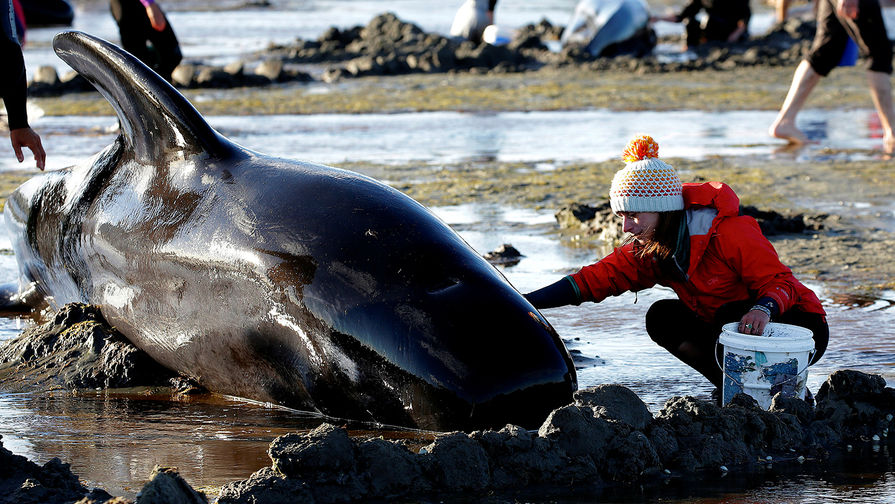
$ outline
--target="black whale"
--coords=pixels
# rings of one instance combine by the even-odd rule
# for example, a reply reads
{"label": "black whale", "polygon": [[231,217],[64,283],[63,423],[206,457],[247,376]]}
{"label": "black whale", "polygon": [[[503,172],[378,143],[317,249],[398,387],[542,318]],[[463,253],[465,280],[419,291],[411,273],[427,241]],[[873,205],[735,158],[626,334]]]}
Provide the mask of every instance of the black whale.
{"label": "black whale", "polygon": [[56,307],[69,302],[97,303],[110,323],[159,362],[220,393],[348,418],[440,430],[507,424],[537,425],[553,407],[569,402],[576,385],[575,370],[567,350],[549,323],[490,265],[426,208],[398,191],[360,174],[320,165],[268,157],[233,144],[213,130],[184,97],[136,59],[111,44],[79,32],[63,32],[54,39],[56,53],[98,88],[117,111],[122,132],[113,144],[84,164],[35,176],[10,195],[5,212],[24,287],[33,286]]}

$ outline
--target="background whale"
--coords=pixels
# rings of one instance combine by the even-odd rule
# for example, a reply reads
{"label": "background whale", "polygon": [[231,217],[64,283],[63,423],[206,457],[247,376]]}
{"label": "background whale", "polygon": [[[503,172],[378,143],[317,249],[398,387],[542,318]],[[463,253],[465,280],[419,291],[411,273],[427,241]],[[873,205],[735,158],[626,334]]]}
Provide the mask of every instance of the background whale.
{"label": "background whale", "polygon": [[615,55],[624,53],[642,56],[652,51],[656,44],[656,36],[649,24],[650,15],[647,3],[643,0],[581,0],[577,5],[571,20],[563,31],[560,39],[562,47],[577,46],[589,52],[594,57]]}
{"label": "background whale", "polygon": [[55,308],[72,301],[98,304],[109,322],[160,363],[194,379],[214,392],[346,418],[439,430],[515,424],[536,426],[552,408],[569,402],[577,383],[572,359],[554,329],[500,274],[429,210],[397,190],[360,174],[325,166],[265,156],[232,143],[214,131],[184,97],[151,70],[117,46],[73,30],[56,35],[53,46],[60,57],[97,87],[117,111],[121,133],[112,144],[83,164],[35,176],[12,193],[4,210],[24,289],[37,289]]}

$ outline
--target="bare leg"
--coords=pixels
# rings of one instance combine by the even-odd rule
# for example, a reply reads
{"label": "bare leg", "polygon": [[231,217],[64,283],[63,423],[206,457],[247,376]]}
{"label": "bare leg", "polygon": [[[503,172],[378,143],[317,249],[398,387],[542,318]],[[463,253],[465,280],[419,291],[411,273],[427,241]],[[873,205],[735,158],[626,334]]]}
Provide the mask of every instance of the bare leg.
{"label": "bare leg", "polygon": [[880,120],[881,125],[884,131],[883,144],[883,149],[886,154],[891,154],[895,153],[895,132],[893,132],[893,125],[895,125],[895,109],[893,109],[892,87],[889,74],[872,71],[868,71],[868,81],[872,98]]}
{"label": "bare leg", "polygon": [[777,0],[775,6],[775,15],[777,23],[783,23],[787,18],[788,13],[790,6],[791,0]]}
{"label": "bare leg", "polygon": [[796,126],[795,121],[796,117],[803,107],[809,95],[819,81],[821,77],[811,66],[808,62],[803,60],[797,68],[795,72],[791,86],[783,105],[776,119],[769,129],[769,134],[774,137],[787,140],[790,144],[803,144],[808,142],[807,138]]}

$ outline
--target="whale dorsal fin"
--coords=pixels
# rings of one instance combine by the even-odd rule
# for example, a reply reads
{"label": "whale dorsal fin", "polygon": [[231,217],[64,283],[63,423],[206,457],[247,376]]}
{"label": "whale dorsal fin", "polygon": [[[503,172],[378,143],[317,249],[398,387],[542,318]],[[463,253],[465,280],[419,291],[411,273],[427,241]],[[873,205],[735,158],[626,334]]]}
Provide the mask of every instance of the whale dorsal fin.
{"label": "whale dorsal fin", "polygon": [[125,142],[133,148],[137,161],[146,164],[154,164],[167,159],[205,151],[214,156],[222,154],[226,151],[228,142],[215,132],[188,100],[166,81],[132,55],[105,40],[77,31],[65,31],[54,36],[53,47],[58,56],[94,85],[111,104],[117,113]]}

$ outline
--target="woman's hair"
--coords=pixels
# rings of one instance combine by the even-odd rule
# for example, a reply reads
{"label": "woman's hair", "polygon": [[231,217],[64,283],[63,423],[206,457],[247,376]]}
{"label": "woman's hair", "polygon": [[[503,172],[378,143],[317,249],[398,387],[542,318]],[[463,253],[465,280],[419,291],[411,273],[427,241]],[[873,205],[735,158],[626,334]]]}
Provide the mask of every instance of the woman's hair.
{"label": "woman's hair", "polygon": [[[678,243],[681,219],[683,218],[684,210],[674,210],[676,211],[658,212],[658,220],[652,236],[643,246],[637,248],[636,254],[641,258],[649,256],[655,256],[660,262],[664,262],[674,254]],[[634,238],[632,237],[626,240],[626,243]]]}

